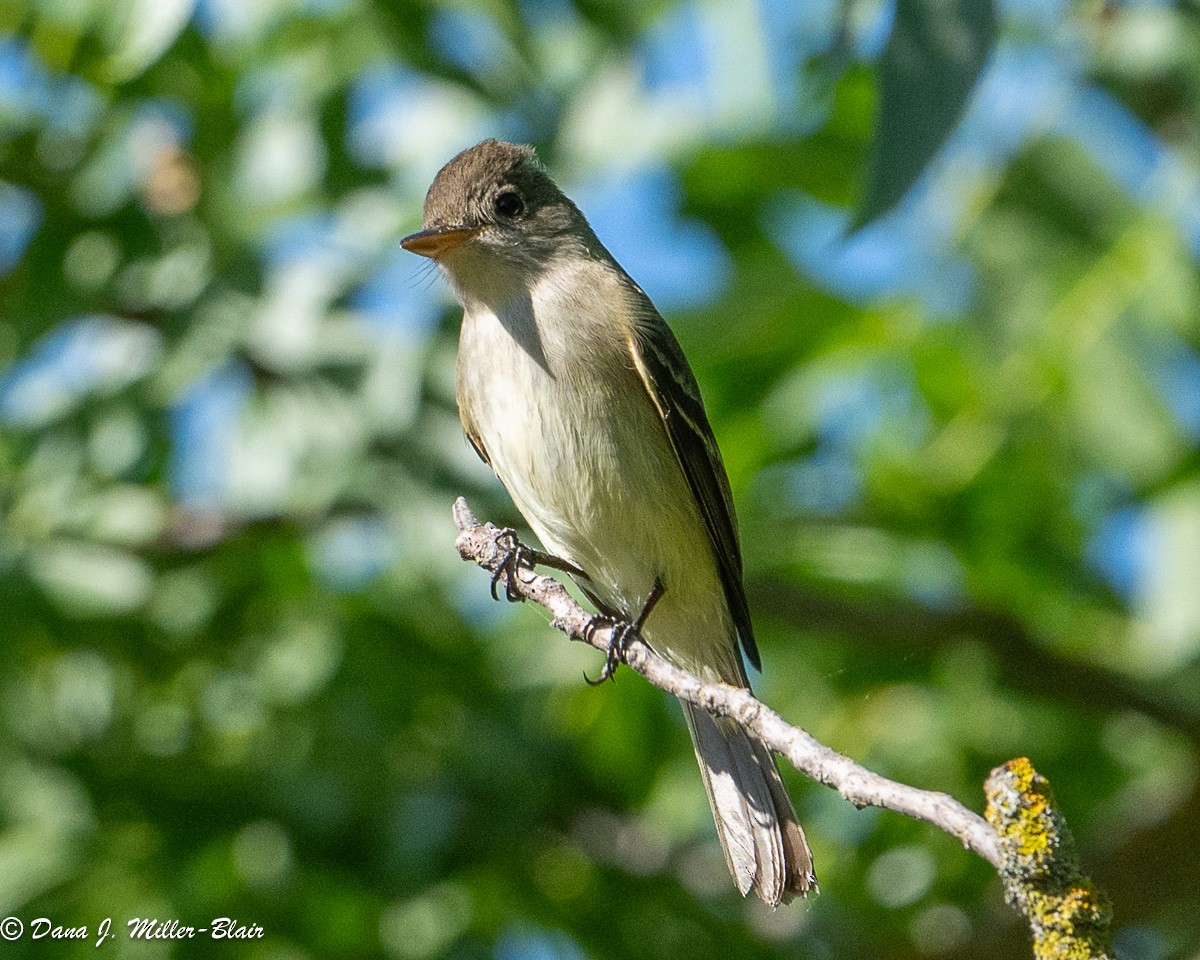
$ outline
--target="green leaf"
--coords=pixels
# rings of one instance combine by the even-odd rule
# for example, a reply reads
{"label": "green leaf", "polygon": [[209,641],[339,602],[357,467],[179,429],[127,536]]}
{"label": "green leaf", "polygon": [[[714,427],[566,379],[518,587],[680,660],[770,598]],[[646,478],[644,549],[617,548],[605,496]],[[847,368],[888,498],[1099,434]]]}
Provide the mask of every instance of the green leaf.
{"label": "green leaf", "polygon": [[898,0],[895,25],[880,62],[880,108],[865,196],[853,224],[855,230],[875,220],[895,206],[909,190],[956,125],[994,43],[996,22],[992,0]]}
{"label": "green leaf", "polygon": [[196,0],[134,0],[130,3],[115,5],[108,11],[108,45],[111,53],[106,62],[106,77],[110,82],[121,83],[135,78],[160,59],[190,21],[196,7]]}

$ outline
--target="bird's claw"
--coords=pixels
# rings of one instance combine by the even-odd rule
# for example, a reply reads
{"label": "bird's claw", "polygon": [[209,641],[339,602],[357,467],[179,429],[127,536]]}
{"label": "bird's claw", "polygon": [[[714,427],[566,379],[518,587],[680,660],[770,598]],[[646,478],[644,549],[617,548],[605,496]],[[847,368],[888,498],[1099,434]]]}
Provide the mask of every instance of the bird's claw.
{"label": "bird's claw", "polygon": [[589,685],[598,686],[613,677],[620,663],[624,662],[630,641],[635,637],[640,637],[642,628],[654,607],[662,595],[664,590],[661,580],[656,579],[652,590],[636,619],[631,621],[617,617],[605,615],[596,616],[589,620],[584,629],[584,640],[593,644],[597,630],[608,628],[611,632],[606,648],[605,662],[598,677],[594,680],[584,675],[584,679]]}
{"label": "bird's claw", "polygon": [[509,602],[524,601],[524,597],[516,588],[517,572],[521,565],[529,565],[530,549],[523,545],[512,528],[505,528],[496,536],[496,544],[505,552],[493,571],[491,579],[491,595],[494,600],[499,601],[498,588],[499,581],[503,576],[505,584],[505,596]]}
{"label": "bird's claw", "polygon": [[518,538],[515,530],[506,527],[497,534],[495,542],[498,548],[503,551],[501,559],[492,571],[491,582],[491,594],[494,600],[499,600],[498,585],[503,576],[505,583],[505,596],[509,602],[518,602],[526,599],[517,586],[519,569],[523,566],[532,572],[536,566],[549,566],[575,576],[583,576],[583,571],[572,562],[523,544]]}
{"label": "bird's claw", "polygon": [[597,631],[607,628],[611,629],[612,633],[606,645],[606,653],[605,662],[598,677],[594,680],[585,673],[584,678],[589,685],[598,686],[613,677],[619,664],[624,659],[631,636],[637,632],[631,621],[605,616],[597,616],[590,619],[584,629],[585,640],[590,643],[594,643],[594,638]]}

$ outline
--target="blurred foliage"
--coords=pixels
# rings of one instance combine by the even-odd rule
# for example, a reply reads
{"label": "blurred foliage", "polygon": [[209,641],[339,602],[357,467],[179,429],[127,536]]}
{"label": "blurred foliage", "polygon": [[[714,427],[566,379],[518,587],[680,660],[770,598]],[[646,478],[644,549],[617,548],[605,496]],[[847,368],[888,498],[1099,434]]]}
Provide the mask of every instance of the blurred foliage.
{"label": "blurred foliage", "polygon": [[[329,0],[0,0],[0,625],[0,914],[95,929],[112,917],[108,956],[295,958],[1026,957],[1027,935],[987,866],[923,824],[849,807],[828,791],[787,775],[816,853],[822,896],[772,913],[737,896],[723,866],[677,706],[630,675],[595,691],[581,682],[596,657],[561,641],[536,610],[492,605],[484,575],[456,558],[449,505],[461,493],[492,521],[516,521],[510,504],[462,439],[452,401],[457,312],[439,280],[397,249],[438,166],[488,134],[529,141],[673,323],[701,382],[734,485],[765,669],[757,691],[785,716],[879,771],[981,807],[989,767],[1023,754],[1051,779],[1093,876],[1113,894],[1121,956],[1135,960],[1199,957],[1200,545],[1200,10],[1193,2],[1122,5],[1016,0],[998,6],[995,48],[959,125],[945,137],[978,36],[940,37],[959,78],[930,76],[928,104],[911,88],[899,108],[944,118],[930,134],[871,144],[894,10],[873,0],[841,3]],[[262,940],[129,943],[124,922],[150,916],[199,926],[223,915],[265,928]],[[920,180],[891,211],[851,233],[871,157]],[[5,957],[96,956],[93,946],[24,938]],[[945,3],[904,0],[897,29],[917,32]],[[919,122],[884,109],[880,130]]]}
{"label": "blurred foliage", "polygon": [[863,200],[853,223],[859,228],[899,204],[956,126],[995,43],[995,12],[991,0],[897,0],[894,25],[879,64],[879,109],[872,161]]}

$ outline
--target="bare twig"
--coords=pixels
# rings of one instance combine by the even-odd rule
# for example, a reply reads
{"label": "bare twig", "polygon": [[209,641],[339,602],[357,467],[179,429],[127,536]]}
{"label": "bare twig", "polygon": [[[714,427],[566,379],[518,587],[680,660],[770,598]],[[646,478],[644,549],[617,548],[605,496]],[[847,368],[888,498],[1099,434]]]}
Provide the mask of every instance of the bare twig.
{"label": "bare twig", "polygon": [[[1054,806],[1048,784],[1025,759],[1013,760],[993,770],[986,783],[987,821],[945,793],[917,789],[882,777],[814,739],[805,731],[790,724],[745,689],[702,680],[662,658],[634,632],[620,650],[621,660],[657,687],[715,714],[732,717],[766,746],[789,761],[797,770],[832,788],[856,807],[877,806],[928,822],[955,837],[999,871],[1007,901],[1026,916],[1033,933],[1035,960],[1111,960],[1109,929],[1112,912],[1104,895],[1081,873],[1066,822]],[[552,625],[572,639],[585,642],[607,652],[613,630],[588,614],[558,581],[519,565],[514,583],[506,585],[514,595],[537,603],[553,614]],[[511,536],[501,540],[503,531],[489,523],[481,524],[461,497],[453,508],[459,532],[456,544],[461,556],[496,574],[512,550]]]}
{"label": "bare twig", "polygon": [[[834,789],[856,807],[879,806],[931,823],[952,835],[998,869],[1000,861],[996,832],[979,816],[946,794],[914,788],[885,778],[815,740],[809,733],[786,722],[747,690],[719,683],[705,682],[664,659],[636,635],[629,639],[623,661],[655,686],[712,713],[732,717],[768,747],[788,760],[797,770]],[[604,628],[589,632],[585,629],[592,617],[555,579],[524,569],[514,585],[516,592],[549,610],[553,616],[552,625],[572,638],[606,650],[611,630]],[[494,572],[507,552],[495,542],[501,531],[491,523],[481,524],[461,497],[455,502],[454,515],[460,532],[456,544],[461,555]]]}

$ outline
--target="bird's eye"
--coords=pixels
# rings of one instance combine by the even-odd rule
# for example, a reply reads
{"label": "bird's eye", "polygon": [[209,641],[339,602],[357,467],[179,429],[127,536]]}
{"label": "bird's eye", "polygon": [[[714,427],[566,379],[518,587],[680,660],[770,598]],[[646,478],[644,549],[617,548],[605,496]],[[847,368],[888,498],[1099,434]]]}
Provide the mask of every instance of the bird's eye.
{"label": "bird's eye", "polygon": [[497,213],[506,218],[515,218],[524,212],[525,207],[521,198],[516,192],[507,191],[498,195],[494,201],[494,207]]}

